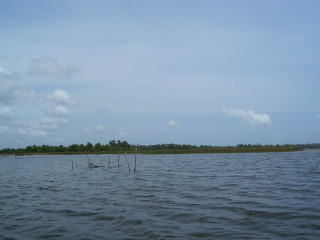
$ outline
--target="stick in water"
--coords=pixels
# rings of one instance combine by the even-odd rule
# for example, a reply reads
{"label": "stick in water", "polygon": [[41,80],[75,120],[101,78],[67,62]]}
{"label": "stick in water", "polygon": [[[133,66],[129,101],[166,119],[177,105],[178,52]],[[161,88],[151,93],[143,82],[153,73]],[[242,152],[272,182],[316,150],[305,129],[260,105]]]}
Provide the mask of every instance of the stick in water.
{"label": "stick in water", "polygon": [[88,156],[89,155],[86,155],[88,160],[88,168],[95,168],[95,166],[90,160]]}
{"label": "stick in water", "polygon": [[135,158],[134,167],[134,171],[136,171],[136,167],[137,153],[137,147],[135,150]]}
{"label": "stick in water", "polygon": [[124,153],[125,157],[128,167],[129,171],[131,171],[129,164],[127,159],[126,152]]}

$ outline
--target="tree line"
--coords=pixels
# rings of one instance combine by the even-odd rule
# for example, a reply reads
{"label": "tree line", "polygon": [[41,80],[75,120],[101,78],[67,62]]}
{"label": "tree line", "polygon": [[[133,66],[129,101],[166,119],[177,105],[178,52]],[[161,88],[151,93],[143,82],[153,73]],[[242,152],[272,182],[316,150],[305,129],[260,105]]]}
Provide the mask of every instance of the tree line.
{"label": "tree line", "polygon": [[236,146],[222,146],[200,145],[200,146],[185,144],[165,144],[143,145],[130,144],[126,141],[112,140],[105,144],[98,143],[94,144],[88,142],[85,144],[72,144],[68,146],[61,145],[55,146],[44,145],[38,146],[34,145],[16,149],[11,148],[7,148],[0,150],[0,154],[39,154],[43,153],[47,154],[54,153],[60,154],[104,153],[129,152],[127,153],[134,152],[136,148],[140,153],[151,154],[163,154],[186,153],[229,153],[262,152],[274,152],[297,151],[306,148],[320,148],[320,144],[313,143],[315,144],[279,145],[263,145],[257,144],[253,145],[249,144],[240,144]]}
{"label": "tree line", "polygon": [[7,148],[0,150],[0,153],[5,154],[9,154],[24,153],[28,154],[45,153],[105,153],[109,152],[128,151],[134,151],[133,145],[126,142],[128,141],[112,140],[108,142],[110,143],[104,144],[99,143],[93,144],[87,141],[87,144],[72,144],[68,146],[61,145],[55,146],[44,145],[38,146],[34,145],[16,149],[11,148]]}

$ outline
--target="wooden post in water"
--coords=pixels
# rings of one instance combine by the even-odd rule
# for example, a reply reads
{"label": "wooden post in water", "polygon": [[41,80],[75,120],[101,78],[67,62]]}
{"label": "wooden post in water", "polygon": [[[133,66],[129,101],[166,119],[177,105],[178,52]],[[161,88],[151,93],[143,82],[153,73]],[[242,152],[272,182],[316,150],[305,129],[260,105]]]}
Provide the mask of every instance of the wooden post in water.
{"label": "wooden post in water", "polygon": [[88,156],[89,155],[86,155],[88,160],[88,168],[95,168],[99,166],[94,165],[90,160]]}
{"label": "wooden post in water", "polygon": [[137,153],[137,147],[135,150],[135,158],[134,167],[134,171],[136,171],[136,167]]}
{"label": "wooden post in water", "polygon": [[126,156],[126,152],[124,153],[125,157],[128,167],[129,171],[131,171],[128,161]]}
{"label": "wooden post in water", "polygon": [[110,155],[109,153],[109,155],[108,168],[110,167],[110,161],[111,163],[110,157],[111,159]]}
{"label": "wooden post in water", "polygon": [[73,160],[71,160],[72,164],[72,170],[73,168]]}
{"label": "wooden post in water", "polygon": [[89,169],[92,165],[92,164],[88,156],[89,155],[85,155],[87,156],[88,163],[88,167]]}
{"label": "wooden post in water", "polygon": [[118,151],[118,168],[120,165],[119,166],[120,157],[120,153]]}

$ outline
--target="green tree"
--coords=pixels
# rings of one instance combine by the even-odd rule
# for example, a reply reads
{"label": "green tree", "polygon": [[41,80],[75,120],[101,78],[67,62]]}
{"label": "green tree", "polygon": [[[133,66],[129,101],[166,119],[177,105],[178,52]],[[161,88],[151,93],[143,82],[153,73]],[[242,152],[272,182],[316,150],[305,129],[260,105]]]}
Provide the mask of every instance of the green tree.
{"label": "green tree", "polygon": [[57,151],[60,152],[64,152],[65,151],[65,147],[62,145],[60,145],[57,147]]}
{"label": "green tree", "polygon": [[102,147],[101,143],[96,143],[94,147],[94,149],[97,153],[98,152],[102,151]]}
{"label": "green tree", "polygon": [[77,144],[73,144],[68,147],[68,151],[73,152],[80,152],[80,146]]}
{"label": "green tree", "polygon": [[91,152],[92,152],[94,147],[92,143],[88,142],[87,143],[85,147],[86,151]]}

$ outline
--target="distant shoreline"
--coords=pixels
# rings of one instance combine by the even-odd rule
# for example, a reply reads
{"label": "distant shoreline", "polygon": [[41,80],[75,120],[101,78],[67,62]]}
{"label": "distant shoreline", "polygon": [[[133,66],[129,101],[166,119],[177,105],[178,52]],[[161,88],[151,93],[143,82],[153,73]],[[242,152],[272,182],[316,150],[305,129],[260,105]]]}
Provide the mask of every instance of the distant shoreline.
{"label": "distant shoreline", "polygon": [[[183,149],[161,150],[143,150],[137,151],[137,154],[147,155],[170,154],[211,154],[234,153],[272,153],[289,152],[302,151],[305,149],[295,148],[287,148],[279,147],[272,149],[269,148],[267,149],[262,148],[258,149],[239,149],[235,147],[221,147],[213,149]],[[17,157],[35,155],[83,155],[94,154],[98,155],[103,154],[135,154],[136,151],[128,150],[126,151],[112,151],[90,152],[48,152],[26,153],[18,153],[0,154],[0,156],[15,156]]]}
{"label": "distant shoreline", "polygon": [[72,144],[68,146],[58,145],[60,146],[54,146],[44,145],[38,146],[34,145],[15,149],[11,148],[7,148],[0,150],[0,156],[11,155],[16,155],[17,157],[25,155],[65,155],[88,154],[114,154],[123,153],[132,154],[136,153],[143,154],[191,154],[214,153],[256,153],[279,152],[284,152],[301,151],[305,149],[320,149],[320,143],[306,144],[298,144],[292,145],[288,144],[282,145],[276,144],[278,145],[244,144],[239,144],[235,146],[222,146],[200,145],[200,146],[185,144],[176,144],[172,143],[168,144],[142,145],[130,144],[126,141],[112,140],[108,143],[104,144],[99,143],[93,144],[88,141],[86,145],[82,144]]}

